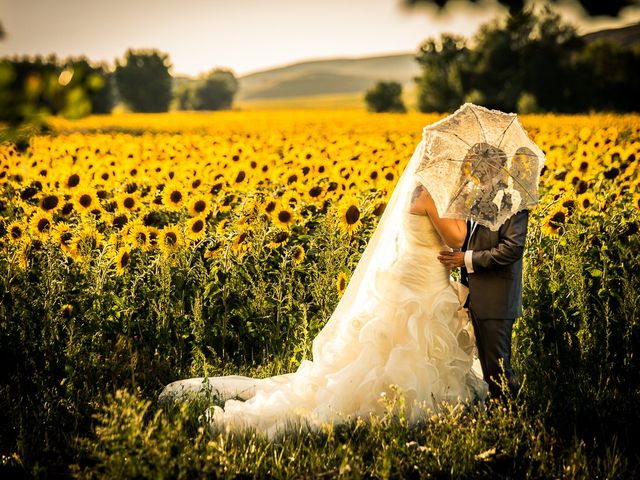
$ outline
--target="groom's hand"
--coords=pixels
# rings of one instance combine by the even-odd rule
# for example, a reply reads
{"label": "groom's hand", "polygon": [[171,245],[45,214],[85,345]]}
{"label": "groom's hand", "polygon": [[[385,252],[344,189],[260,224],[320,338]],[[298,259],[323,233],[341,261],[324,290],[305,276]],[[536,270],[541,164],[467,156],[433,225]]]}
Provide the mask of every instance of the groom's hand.
{"label": "groom's hand", "polygon": [[437,258],[445,267],[449,268],[453,268],[460,267],[464,266],[464,252],[458,251],[453,252],[449,251],[441,251]]}

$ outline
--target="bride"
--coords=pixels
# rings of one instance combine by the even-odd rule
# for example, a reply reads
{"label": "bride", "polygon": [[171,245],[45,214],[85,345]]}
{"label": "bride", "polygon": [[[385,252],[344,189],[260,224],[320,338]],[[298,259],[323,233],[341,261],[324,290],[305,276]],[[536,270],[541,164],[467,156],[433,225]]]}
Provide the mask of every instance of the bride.
{"label": "bride", "polygon": [[312,360],[304,360],[295,372],[260,379],[236,375],[187,379],[168,384],[159,396],[161,400],[185,398],[192,394],[208,392],[224,402],[224,407],[215,405],[206,411],[211,426],[235,429],[256,428],[271,437],[301,425],[317,429],[324,423],[339,424],[360,417],[384,414],[386,406],[383,399],[391,400],[401,393],[404,398],[405,417],[410,425],[437,409],[442,402],[456,403],[483,400],[487,394],[487,385],[482,379],[479,361],[475,360],[473,331],[463,307],[464,299],[459,285],[451,280],[450,273],[436,258],[443,247],[461,248],[466,234],[466,224],[463,220],[440,218],[430,194],[414,174],[423,159],[425,142],[423,136],[393,191],[387,206],[354,271],[345,291],[332,315],[312,343]]}

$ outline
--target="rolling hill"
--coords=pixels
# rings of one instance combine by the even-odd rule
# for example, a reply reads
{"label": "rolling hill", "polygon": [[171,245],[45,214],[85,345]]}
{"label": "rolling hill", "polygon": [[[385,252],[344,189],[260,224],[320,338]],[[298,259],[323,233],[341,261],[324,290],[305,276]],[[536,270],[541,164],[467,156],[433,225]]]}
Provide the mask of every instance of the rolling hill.
{"label": "rolling hill", "polygon": [[[414,78],[420,74],[420,67],[414,59],[414,53],[399,54],[358,58],[344,58],[306,61],[256,72],[239,77],[239,90],[234,99],[234,106],[241,108],[277,108],[280,104],[293,108],[311,108],[315,105],[330,108],[349,105],[350,109],[364,107],[363,93],[379,80],[398,81],[403,85],[403,90],[414,91]],[[175,77],[174,88],[194,80],[187,77]]]}
{"label": "rolling hill", "polygon": [[[397,81],[403,85],[403,98],[408,108],[412,109],[415,103],[415,85],[414,78],[420,75],[420,68],[413,52],[395,54],[364,57],[309,60],[250,73],[239,77],[239,90],[234,99],[234,108],[244,109],[253,108],[364,108],[364,93],[378,80]],[[640,23],[588,33],[582,37],[588,42],[604,39],[626,46],[637,44],[640,40]],[[174,88],[194,80],[187,77],[175,77]]]}
{"label": "rolling hill", "polygon": [[359,58],[349,58],[308,61],[254,73],[240,77],[240,88],[237,96],[237,100],[280,98],[341,93],[364,92],[378,80],[397,81],[405,85],[413,83],[413,77],[419,75],[420,70],[413,53]]}
{"label": "rolling hill", "polygon": [[590,42],[602,39],[613,42],[625,47],[630,47],[639,43],[640,43],[640,23],[629,25],[624,27],[607,29],[597,31],[586,34],[583,37],[585,41]]}

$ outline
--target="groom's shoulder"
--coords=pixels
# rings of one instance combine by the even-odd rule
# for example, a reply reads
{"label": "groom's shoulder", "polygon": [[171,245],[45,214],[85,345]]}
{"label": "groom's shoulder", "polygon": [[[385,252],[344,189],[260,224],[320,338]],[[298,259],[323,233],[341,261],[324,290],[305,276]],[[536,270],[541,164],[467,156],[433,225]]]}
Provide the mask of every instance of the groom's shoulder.
{"label": "groom's shoulder", "polygon": [[499,230],[504,232],[512,228],[522,227],[526,228],[527,226],[529,214],[529,210],[525,209],[517,212],[507,219],[501,226]]}
{"label": "groom's shoulder", "polygon": [[529,216],[529,211],[528,209],[524,209],[519,211],[513,216],[515,220],[516,219],[523,221],[527,221]]}
{"label": "groom's shoulder", "polygon": [[510,217],[509,218],[505,223],[511,223],[518,222],[527,221],[529,216],[529,211],[528,209],[524,209],[517,212]]}

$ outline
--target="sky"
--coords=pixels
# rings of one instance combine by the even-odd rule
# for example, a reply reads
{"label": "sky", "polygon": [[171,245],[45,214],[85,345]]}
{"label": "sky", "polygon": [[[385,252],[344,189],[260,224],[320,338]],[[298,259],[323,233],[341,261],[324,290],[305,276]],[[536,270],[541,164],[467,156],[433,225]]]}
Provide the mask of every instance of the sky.
{"label": "sky", "polygon": [[[507,12],[493,0],[481,0],[476,4],[455,0],[442,11],[431,5],[407,8],[402,0],[67,0],[0,0],[0,21],[7,35],[0,42],[0,57],[27,54],[55,54],[60,58],[83,55],[94,61],[103,61],[112,66],[123,57],[128,48],[156,48],[169,54],[172,75],[195,76],[216,67],[229,68],[238,76],[261,70],[314,58],[365,57],[383,54],[416,52],[421,42],[445,32],[471,37],[480,25]],[[573,0],[564,0],[559,9],[564,18],[574,23],[581,33],[640,21],[640,6],[626,8],[618,18],[603,17],[589,18]]]}

